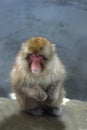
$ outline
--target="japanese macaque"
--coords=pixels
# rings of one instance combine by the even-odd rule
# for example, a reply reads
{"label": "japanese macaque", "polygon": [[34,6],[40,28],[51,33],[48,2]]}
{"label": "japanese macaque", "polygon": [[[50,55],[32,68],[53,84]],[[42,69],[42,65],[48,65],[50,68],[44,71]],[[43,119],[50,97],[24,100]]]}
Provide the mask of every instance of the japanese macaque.
{"label": "japanese macaque", "polygon": [[16,95],[16,97],[20,105],[21,110],[29,113],[33,115],[39,115],[48,114],[52,115],[57,116],[60,114],[60,108],[64,95],[64,83],[66,76],[65,68],[64,66],[57,55],[55,51],[55,47],[54,46],[51,42],[44,38],[40,37],[34,37],[24,43],[23,44],[16,58],[15,63],[11,72],[11,82],[14,89],[14,91]]}

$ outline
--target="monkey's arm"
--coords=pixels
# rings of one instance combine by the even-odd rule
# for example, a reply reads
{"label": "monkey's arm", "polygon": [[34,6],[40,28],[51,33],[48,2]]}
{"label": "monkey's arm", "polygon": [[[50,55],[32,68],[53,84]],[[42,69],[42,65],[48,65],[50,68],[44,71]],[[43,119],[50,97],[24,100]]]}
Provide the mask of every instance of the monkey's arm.
{"label": "monkey's arm", "polygon": [[29,86],[27,87],[22,87],[21,90],[28,95],[28,97],[35,99],[38,101],[45,101],[47,98],[47,94],[38,86]]}
{"label": "monkey's arm", "polygon": [[18,85],[14,85],[14,89],[15,93],[21,93],[19,92],[23,93],[23,96],[24,94],[26,98],[26,96],[33,99],[34,99],[38,101],[45,101],[47,99],[47,95],[46,92],[45,92],[38,86],[32,86],[21,84],[19,83]]}
{"label": "monkey's arm", "polygon": [[40,86],[36,86],[32,85],[34,86],[29,85],[29,83],[27,83],[26,79],[18,68],[18,67],[15,66],[11,72],[11,82],[14,90],[16,94],[24,93],[22,94],[26,96],[24,97],[28,96],[30,98],[36,99],[38,101],[43,101],[47,99],[47,95],[44,91],[44,90],[41,89]]}
{"label": "monkey's arm", "polygon": [[61,84],[58,80],[55,84],[51,84],[48,89],[47,91],[48,99],[47,97],[47,102],[48,104],[52,104],[56,102],[56,99],[57,101],[61,92],[62,82]]}

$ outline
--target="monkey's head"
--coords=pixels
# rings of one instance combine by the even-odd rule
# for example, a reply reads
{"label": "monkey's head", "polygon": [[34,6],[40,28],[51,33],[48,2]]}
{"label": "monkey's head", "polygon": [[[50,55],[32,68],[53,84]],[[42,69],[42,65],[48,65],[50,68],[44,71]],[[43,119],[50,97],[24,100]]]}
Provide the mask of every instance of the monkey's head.
{"label": "monkey's head", "polygon": [[29,65],[29,69],[30,69],[32,73],[39,73],[43,71],[47,62],[49,62],[49,59],[50,61],[54,53],[54,48],[52,44],[46,39],[41,37],[34,37],[32,38],[25,43],[24,43],[22,47],[22,51],[26,54],[27,58],[26,59]]}

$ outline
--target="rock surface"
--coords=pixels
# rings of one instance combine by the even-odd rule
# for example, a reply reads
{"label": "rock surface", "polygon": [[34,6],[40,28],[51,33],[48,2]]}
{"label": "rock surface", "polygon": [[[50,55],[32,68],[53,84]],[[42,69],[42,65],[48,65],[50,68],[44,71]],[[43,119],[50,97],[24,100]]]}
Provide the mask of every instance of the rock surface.
{"label": "rock surface", "polygon": [[40,117],[36,117],[28,115],[19,111],[19,107],[16,101],[4,98],[0,98],[0,130],[87,130],[87,102],[83,102],[78,100],[71,100],[64,105],[62,106],[63,110],[63,112],[61,116],[59,117],[52,117],[48,116]]}

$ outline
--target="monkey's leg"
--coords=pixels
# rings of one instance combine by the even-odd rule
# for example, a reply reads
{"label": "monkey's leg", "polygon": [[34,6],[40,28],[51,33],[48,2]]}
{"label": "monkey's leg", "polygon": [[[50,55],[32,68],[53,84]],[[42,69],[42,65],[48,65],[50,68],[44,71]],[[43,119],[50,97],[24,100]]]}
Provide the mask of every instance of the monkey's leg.
{"label": "monkey's leg", "polygon": [[[57,89],[54,89],[52,90],[51,88],[50,91],[48,91],[47,107],[46,110],[48,112],[48,114],[53,115],[53,116],[59,116],[62,113],[61,104],[63,100],[63,97],[64,97],[64,88],[63,87],[61,87]],[[54,91],[53,91],[54,90]]]}
{"label": "monkey's leg", "polygon": [[41,88],[37,86],[38,87],[29,87],[31,88],[25,87],[26,88],[22,87],[20,91],[17,90],[15,91],[17,99],[20,105],[21,110],[25,111],[33,115],[42,115],[43,114],[43,110],[42,110],[40,102],[42,102],[47,99],[47,95]]}
{"label": "monkey's leg", "polygon": [[22,92],[18,93],[20,92],[16,92],[16,97],[18,102],[20,106],[20,110],[27,113],[32,115],[39,116],[43,115],[43,111],[41,107],[40,102],[39,102],[34,99],[30,98],[23,93]]}
{"label": "monkey's leg", "polygon": [[31,100],[35,100],[30,102],[33,103],[31,102],[36,102],[33,104],[38,104],[38,106],[37,107],[30,110],[30,112],[33,116],[34,115],[38,116],[39,114],[39,116],[42,115],[43,115],[43,110],[41,106],[40,107],[41,102],[45,101],[47,98],[47,94],[38,86],[35,87],[34,85],[29,91],[29,93],[28,94],[31,99]]}
{"label": "monkey's leg", "polygon": [[43,115],[43,109],[41,107],[40,103],[33,99],[29,98],[27,98],[25,102],[26,103],[25,112],[26,112],[32,115],[39,116]]}
{"label": "monkey's leg", "polygon": [[43,110],[43,112],[45,115],[54,116],[60,116],[62,112],[62,109],[60,107],[56,107],[52,106],[54,107],[50,106],[46,106]]}

